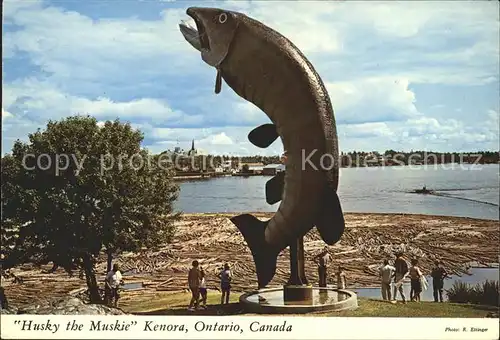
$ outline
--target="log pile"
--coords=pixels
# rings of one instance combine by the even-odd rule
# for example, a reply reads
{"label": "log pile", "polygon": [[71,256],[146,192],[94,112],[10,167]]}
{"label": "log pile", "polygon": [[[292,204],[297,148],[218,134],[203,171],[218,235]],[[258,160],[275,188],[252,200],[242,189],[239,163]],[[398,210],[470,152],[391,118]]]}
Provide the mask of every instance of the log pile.
{"label": "log pile", "polygon": [[[416,257],[425,275],[429,273],[435,259],[441,259],[451,273],[462,275],[467,273],[467,263],[473,261],[485,266],[491,263],[498,263],[499,253],[499,233],[498,222],[461,218],[412,215],[378,214],[346,214],[347,228],[340,242],[327,248],[334,260],[328,271],[328,283],[335,283],[335,271],[340,264],[346,273],[348,287],[363,287],[378,286],[379,282],[377,269],[385,258],[393,260],[395,251],[404,251],[406,260]],[[218,214],[192,214],[183,216],[177,225],[177,234],[172,244],[163,246],[159,251],[146,250],[136,254],[130,253],[120,255],[114,260],[121,265],[125,282],[141,282],[145,289],[124,292],[124,294],[142,294],[146,291],[174,291],[187,289],[187,274],[193,260],[198,260],[206,275],[208,289],[219,290],[219,282],[217,275],[221,267],[226,263],[230,265],[234,278],[232,285],[234,291],[245,291],[257,288],[256,274],[252,256],[241,235],[228,218],[234,215]],[[29,300],[56,296],[85,285],[85,278],[69,277],[61,268],[51,275],[42,273],[43,268],[27,266],[12,269],[13,275],[23,280],[14,284],[13,279],[5,279],[2,283],[11,302],[21,304]],[[317,269],[312,259],[326,246],[314,228],[304,239],[307,278],[314,284],[318,283]],[[289,276],[289,252],[286,248],[279,256],[276,275],[269,286],[278,286],[286,283]],[[106,271],[106,258],[104,253],[97,266],[98,280],[103,281]],[[255,214],[260,218],[269,218],[273,214]]]}

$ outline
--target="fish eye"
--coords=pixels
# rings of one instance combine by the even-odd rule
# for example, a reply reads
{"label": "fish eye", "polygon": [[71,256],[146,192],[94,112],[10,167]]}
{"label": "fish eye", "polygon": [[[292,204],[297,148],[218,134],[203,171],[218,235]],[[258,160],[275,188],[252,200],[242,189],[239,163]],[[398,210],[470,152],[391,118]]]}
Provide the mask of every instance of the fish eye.
{"label": "fish eye", "polygon": [[224,23],[227,21],[227,14],[225,13],[223,13],[219,15],[219,23],[223,24]]}

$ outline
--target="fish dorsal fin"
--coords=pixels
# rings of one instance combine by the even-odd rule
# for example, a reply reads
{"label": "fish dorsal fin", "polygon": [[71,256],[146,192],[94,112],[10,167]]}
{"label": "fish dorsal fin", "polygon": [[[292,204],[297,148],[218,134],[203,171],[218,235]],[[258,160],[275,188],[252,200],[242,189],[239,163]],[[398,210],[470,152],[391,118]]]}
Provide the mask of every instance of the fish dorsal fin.
{"label": "fish dorsal fin", "polygon": [[276,127],[276,125],[272,124],[264,124],[257,127],[250,132],[248,136],[249,141],[256,146],[261,148],[265,148],[271,145],[279,136]]}
{"label": "fish dorsal fin", "polygon": [[336,191],[330,187],[327,187],[324,194],[320,211],[316,221],[316,226],[323,241],[329,245],[332,245],[339,241],[345,229],[345,222],[341,205]]}
{"label": "fish dorsal fin", "polygon": [[272,205],[282,200],[283,190],[284,192],[284,187],[285,171],[282,171],[272,178],[266,183],[266,200],[268,204]]}
{"label": "fish dorsal fin", "polygon": [[222,84],[222,80],[221,73],[219,69],[217,69],[216,79],[215,84],[215,94],[219,94],[221,91]]}

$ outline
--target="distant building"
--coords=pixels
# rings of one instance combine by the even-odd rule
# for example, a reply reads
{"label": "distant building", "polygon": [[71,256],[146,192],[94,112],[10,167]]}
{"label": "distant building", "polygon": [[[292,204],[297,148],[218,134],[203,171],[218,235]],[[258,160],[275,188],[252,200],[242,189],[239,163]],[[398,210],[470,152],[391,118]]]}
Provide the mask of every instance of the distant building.
{"label": "distant building", "polygon": [[281,164],[270,164],[263,167],[262,173],[265,175],[275,175],[280,172],[285,171],[285,165]]}
{"label": "distant building", "polygon": [[228,161],[223,161],[221,165],[221,167],[223,170],[224,171],[230,171],[232,167],[232,161],[230,160],[226,160]]}
{"label": "distant building", "polygon": [[262,174],[264,166],[264,164],[262,163],[248,163],[240,162],[238,165],[238,172],[242,172],[244,167],[248,167],[248,169],[246,172],[246,173],[253,174]]}
{"label": "distant building", "polygon": [[196,156],[198,153],[196,149],[195,150],[194,142],[194,138],[192,141],[192,146],[190,150],[188,151],[187,155],[190,156]]}
{"label": "distant building", "polygon": [[258,174],[262,174],[263,170],[264,167],[262,166],[249,166],[249,173]]}
{"label": "distant building", "polygon": [[259,162],[260,163],[248,163],[240,162],[238,165],[238,169],[241,170],[245,164],[246,165],[250,168],[248,169],[256,168],[260,168],[262,170],[264,166],[264,164]]}

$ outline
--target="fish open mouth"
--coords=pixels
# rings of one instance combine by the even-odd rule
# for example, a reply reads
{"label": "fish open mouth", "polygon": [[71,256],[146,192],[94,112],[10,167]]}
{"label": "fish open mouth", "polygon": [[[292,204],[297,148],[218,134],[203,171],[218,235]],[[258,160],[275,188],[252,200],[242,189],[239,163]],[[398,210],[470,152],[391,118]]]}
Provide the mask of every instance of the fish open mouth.
{"label": "fish open mouth", "polygon": [[210,43],[204,26],[201,20],[197,16],[195,12],[188,9],[187,14],[191,17],[197,27],[195,29],[190,23],[186,21],[182,21],[179,25],[181,32],[187,41],[195,48],[200,51],[205,50],[210,50]]}

